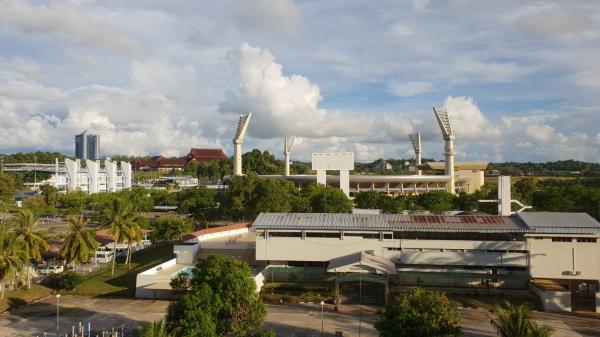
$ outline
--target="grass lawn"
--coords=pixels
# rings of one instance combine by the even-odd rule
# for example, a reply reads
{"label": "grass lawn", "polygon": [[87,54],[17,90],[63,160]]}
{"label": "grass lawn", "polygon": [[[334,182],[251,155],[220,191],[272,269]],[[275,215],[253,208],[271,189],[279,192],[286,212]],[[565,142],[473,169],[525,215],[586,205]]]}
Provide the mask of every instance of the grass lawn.
{"label": "grass lawn", "polygon": [[47,296],[51,294],[52,290],[44,286],[35,284],[29,289],[22,289],[11,291],[6,291],[4,299],[0,299],[0,312],[3,312],[11,308],[17,307],[22,305]]}
{"label": "grass lawn", "polygon": [[175,257],[173,251],[173,245],[161,245],[147,248],[134,253],[130,270],[123,263],[118,263],[115,267],[114,277],[111,277],[111,264],[104,266],[102,270],[86,275],[83,282],[77,285],[74,290],[63,293],[68,294],[84,296],[116,296],[133,297],[135,292],[135,286],[137,274],[151,267],[159,264]]}

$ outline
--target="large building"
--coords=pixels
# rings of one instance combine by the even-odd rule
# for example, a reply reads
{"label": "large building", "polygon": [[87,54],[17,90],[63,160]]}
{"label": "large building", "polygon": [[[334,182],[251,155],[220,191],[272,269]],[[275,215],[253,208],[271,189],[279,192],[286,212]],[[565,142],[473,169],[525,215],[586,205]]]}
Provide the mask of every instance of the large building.
{"label": "large building", "polygon": [[100,136],[96,135],[88,134],[86,130],[80,134],[75,136],[75,157],[84,160],[88,159],[92,160],[96,160],[100,158]]}
{"label": "large building", "polygon": [[169,268],[162,272],[160,267],[140,274],[137,293],[138,297],[151,297],[157,295],[150,290],[160,290],[162,296],[168,297],[168,281],[182,271],[192,269],[198,258],[214,251],[244,258],[255,268],[255,279],[259,288],[264,280],[335,280],[336,285],[362,277],[364,283],[374,282],[386,287],[390,284],[489,289],[503,289],[519,291],[530,289],[540,297],[546,310],[579,310],[600,312],[600,293],[598,289],[600,278],[600,223],[584,213],[524,212],[506,216],[476,214],[464,215],[261,213],[250,227],[240,226],[216,228],[190,237],[181,245],[175,247],[176,259],[167,263]]}
{"label": "large building", "polygon": [[[102,165],[100,161],[86,160],[86,164],[83,168],[79,159],[74,160],[66,159],[64,163],[59,163],[58,158],[54,165],[48,165],[48,172],[53,173],[51,177],[44,183],[52,185],[60,190],[71,191],[79,190],[91,194],[103,192],[115,192],[130,188],[132,185],[132,174],[131,165],[126,162],[117,163],[106,159]],[[39,166],[37,170],[42,170]]]}
{"label": "large building", "polygon": [[178,158],[166,158],[162,156],[156,156],[149,159],[140,159],[132,162],[133,169],[137,171],[183,171],[186,165],[193,163],[197,164],[206,163],[214,161],[220,161],[227,160],[227,157],[222,149],[210,149],[192,148],[186,157]]}

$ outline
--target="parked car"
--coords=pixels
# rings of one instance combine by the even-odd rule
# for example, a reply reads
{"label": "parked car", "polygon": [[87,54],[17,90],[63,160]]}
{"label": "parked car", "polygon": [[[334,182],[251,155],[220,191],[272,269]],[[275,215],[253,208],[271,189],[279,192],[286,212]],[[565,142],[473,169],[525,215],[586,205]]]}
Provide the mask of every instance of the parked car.
{"label": "parked car", "polygon": [[61,273],[64,271],[64,266],[60,265],[57,265],[53,266],[49,266],[43,269],[39,269],[38,272],[39,274],[43,275],[47,275]]}

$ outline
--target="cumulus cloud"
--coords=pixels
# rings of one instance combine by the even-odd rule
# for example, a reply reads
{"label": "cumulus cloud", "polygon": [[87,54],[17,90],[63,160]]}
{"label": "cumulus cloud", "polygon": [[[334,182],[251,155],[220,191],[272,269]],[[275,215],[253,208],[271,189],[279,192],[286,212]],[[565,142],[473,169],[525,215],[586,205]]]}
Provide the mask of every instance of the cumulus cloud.
{"label": "cumulus cloud", "polygon": [[37,35],[51,34],[58,38],[65,39],[80,44],[89,44],[115,52],[131,54],[138,52],[139,46],[134,40],[112,28],[94,21],[76,8],[77,7],[57,3],[34,5],[27,1],[15,0],[1,0],[0,23],[5,26],[11,27],[28,34]]}
{"label": "cumulus cloud", "polygon": [[493,126],[487,118],[483,114],[472,97],[467,97],[463,96],[457,97],[448,96],[444,102],[443,108],[447,110],[452,122],[453,127],[458,138],[466,140],[480,140],[497,138],[501,135],[501,131],[497,127]]}

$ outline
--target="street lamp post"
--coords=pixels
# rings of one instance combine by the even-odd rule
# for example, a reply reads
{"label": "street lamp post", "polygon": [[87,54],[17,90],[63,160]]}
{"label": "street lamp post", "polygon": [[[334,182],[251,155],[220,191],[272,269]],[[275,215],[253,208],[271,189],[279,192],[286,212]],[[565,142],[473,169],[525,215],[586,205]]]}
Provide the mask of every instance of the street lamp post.
{"label": "street lamp post", "polygon": [[60,303],[60,299],[61,295],[60,294],[56,294],[57,303],[56,318],[56,336],[58,337],[59,335],[59,321]]}
{"label": "street lamp post", "polygon": [[321,301],[320,303],[321,307],[321,311],[322,315],[321,314],[322,322],[322,326],[321,337],[325,336],[324,335],[324,305],[325,305],[324,301]]}

